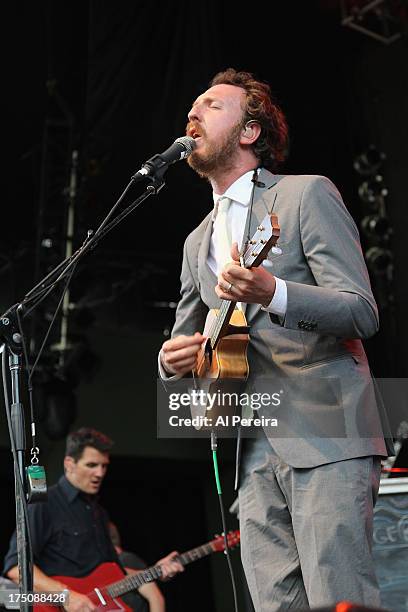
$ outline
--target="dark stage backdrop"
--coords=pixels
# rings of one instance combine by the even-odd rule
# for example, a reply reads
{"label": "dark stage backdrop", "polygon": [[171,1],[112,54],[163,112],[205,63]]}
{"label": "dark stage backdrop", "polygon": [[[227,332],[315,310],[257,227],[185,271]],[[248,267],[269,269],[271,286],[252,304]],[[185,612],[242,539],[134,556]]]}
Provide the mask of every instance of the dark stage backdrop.
{"label": "dark stage backdrop", "polygon": [[[5,204],[0,232],[1,278],[0,305],[7,307],[33,284],[33,267],[41,170],[41,142],[45,118],[72,118],[74,127],[74,144],[79,149],[81,174],[76,211],[76,244],[83,239],[87,229],[96,227],[137,168],[154,153],[164,150],[178,136],[182,135],[191,103],[217,71],[232,66],[253,71],[260,78],[269,81],[288,118],[291,134],[291,152],[283,172],[325,174],[336,183],[357,223],[369,212],[356,193],[361,180],[353,169],[353,158],[373,143],[388,156],[382,169],[389,192],[387,208],[394,230],[392,245],[395,257],[394,312],[382,311],[383,326],[377,338],[366,343],[376,375],[405,375],[407,362],[406,343],[397,340],[407,337],[406,311],[408,286],[404,269],[407,214],[405,169],[407,156],[407,45],[405,37],[388,46],[341,26],[339,5],[335,2],[277,2],[239,12],[233,0],[209,1],[194,6],[187,0],[176,2],[123,0],[118,4],[88,0],[84,2],[6,5],[5,103],[4,144],[7,156],[4,178]],[[210,209],[210,188],[184,164],[177,164],[168,171],[166,189],[148,201],[101,244],[73,280],[73,298],[91,304],[97,318],[113,285],[117,305],[130,284],[137,292],[135,327],[159,321],[164,311],[147,313],[155,302],[176,301],[183,240]],[[55,211],[65,214],[60,202],[55,202]],[[133,189],[135,197],[140,191],[140,186]],[[170,324],[173,312],[166,312]],[[382,294],[378,301],[387,302]]]}

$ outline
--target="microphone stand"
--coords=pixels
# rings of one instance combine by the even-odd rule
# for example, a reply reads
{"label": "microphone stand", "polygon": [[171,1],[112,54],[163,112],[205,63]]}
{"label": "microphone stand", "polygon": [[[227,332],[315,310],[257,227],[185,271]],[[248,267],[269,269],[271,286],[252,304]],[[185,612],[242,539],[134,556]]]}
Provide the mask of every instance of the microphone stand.
{"label": "microphone stand", "polygon": [[[25,295],[22,301],[10,307],[0,318],[0,338],[2,342],[3,360],[8,357],[12,395],[11,418],[9,423],[11,447],[13,451],[15,484],[16,529],[20,595],[33,591],[33,571],[29,546],[31,541],[29,532],[28,515],[26,508],[28,497],[28,491],[25,462],[26,443],[25,434],[24,409],[20,393],[22,386],[21,374],[23,349],[24,345],[19,318],[19,312],[25,318],[47,294],[75,267],[87,252],[94,249],[98,242],[147,198],[158,193],[165,184],[163,176],[168,166],[158,169],[153,175],[145,177],[135,174],[113,207],[95,233],[90,230],[84,242],[76,252],[59,264]],[[144,178],[149,181],[144,192],[112,220],[108,222],[132,185]],[[6,404],[8,404],[7,382],[5,375],[4,360],[2,372]],[[32,610],[32,604],[22,600],[20,609],[25,612]],[[34,302],[27,311],[26,306]]]}
{"label": "microphone stand", "polygon": [[[26,447],[24,413],[20,395],[21,385],[22,354],[21,337],[17,330],[15,305],[0,318],[0,335],[3,339],[4,343],[2,347],[3,373],[4,377],[5,363],[8,357],[11,383],[11,403],[10,418],[8,418],[10,439],[14,462],[16,529],[16,536],[18,555],[18,565],[21,584],[20,594],[31,592],[33,588],[32,567],[29,546],[28,532],[29,527],[25,519],[25,511],[27,495],[25,463],[25,455]],[[21,601],[20,610],[27,611],[32,607],[25,601]],[[4,379],[5,393],[5,403],[8,404],[8,395],[6,389],[7,381]]]}
{"label": "microphone stand", "polygon": [[89,230],[88,235],[81,247],[72,255],[59,264],[45,277],[34,287],[27,293],[22,302],[23,307],[54,287],[79,261],[85,253],[94,248],[99,241],[104,236],[135,209],[146,199],[151,195],[155,195],[164,187],[165,183],[162,178],[155,176],[149,178],[150,182],[146,187],[145,192],[120,213],[108,224],[107,221],[113,212],[121,202],[128,191],[135,181],[141,180],[141,177],[134,175],[122,194],[108,215],[97,230],[96,232]]}

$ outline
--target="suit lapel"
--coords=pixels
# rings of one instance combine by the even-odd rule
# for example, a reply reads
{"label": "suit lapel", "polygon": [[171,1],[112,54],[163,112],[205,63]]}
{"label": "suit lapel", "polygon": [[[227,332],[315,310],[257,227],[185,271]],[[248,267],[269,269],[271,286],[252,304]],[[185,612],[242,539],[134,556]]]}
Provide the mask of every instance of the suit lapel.
{"label": "suit lapel", "polygon": [[[272,212],[276,198],[276,191],[275,187],[282,177],[281,175],[275,175],[264,169],[262,169],[258,178],[258,186],[255,187],[253,208],[249,226],[250,231],[249,232],[250,238],[254,235],[265,216]],[[261,307],[259,304],[248,304],[246,308],[246,317],[249,322],[254,317]]]}
{"label": "suit lapel", "polygon": [[212,231],[212,211],[208,216],[208,220],[201,243],[198,254],[198,276],[200,287],[200,292],[206,302],[210,304],[210,307],[216,307],[216,302],[218,299],[215,293],[215,287],[217,283],[217,278],[208,265],[207,261]]}

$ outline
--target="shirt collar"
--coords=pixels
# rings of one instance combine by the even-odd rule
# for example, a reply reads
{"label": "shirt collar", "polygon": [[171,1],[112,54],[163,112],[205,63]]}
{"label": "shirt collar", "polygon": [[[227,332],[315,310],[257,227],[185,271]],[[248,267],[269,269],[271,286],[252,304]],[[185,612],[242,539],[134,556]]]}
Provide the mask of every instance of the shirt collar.
{"label": "shirt collar", "polygon": [[248,206],[251,198],[252,191],[253,185],[252,181],[253,173],[253,169],[244,174],[240,177],[233,183],[228,188],[222,195],[218,194],[213,191],[213,195],[214,205],[215,207],[217,202],[220,197],[228,197],[233,201],[243,206]]}
{"label": "shirt collar", "polygon": [[69,482],[65,475],[64,475],[59,479],[59,483],[58,483],[62,490],[64,494],[70,503],[76,499],[80,492],[80,491]]}

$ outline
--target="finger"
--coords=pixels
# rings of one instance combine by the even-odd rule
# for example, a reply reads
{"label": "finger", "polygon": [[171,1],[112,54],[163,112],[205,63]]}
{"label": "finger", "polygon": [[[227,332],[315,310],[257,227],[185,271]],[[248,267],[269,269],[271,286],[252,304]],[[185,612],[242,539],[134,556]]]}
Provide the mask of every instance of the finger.
{"label": "finger", "polygon": [[233,286],[233,284],[224,279],[221,275],[218,279],[218,283],[217,285],[220,289],[226,293],[229,293],[231,290]]}
{"label": "finger", "polygon": [[205,340],[204,336],[197,331],[193,336],[189,336],[181,335],[177,337],[170,340],[165,341],[162,346],[163,352],[171,351],[190,346],[199,345]]}
{"label": "finger", "polygon": [[195,332],[194,336],[189,336],[181,335],[175,338],[173,338],[164,342],[162,347],[164,352],[176,349],[199,344],[205,339],[199,332]]}
{"label": "finger", "polygon": [[163,366],[165,370],[171,374],[183,375],[188,372],[196,369],[197,365],[197,358],[193,362],[189,361],[182,362],[172,365],[163,362]]}
{"label": "finger", "polygon": [[170,562],[174,562],[176,561],[175,556],[176,558],[179,554],[179,552],[177,551],[173,551],[170,553],[164,558]]}
{"label": "finger", "polygon": [[169,569],[166,563],[161,563],[163,564],[160,564],[161,573],[163,578],[164,578],[168,577],[169,573]]}
{"label": "finger", "polygon": [[231,251],[231,256],[233,260],[239,262],[240,258],[240,254],[238,248],[238,244],[239,243],[235,242],[232,244]]}
{"label": "finger", "polygon": [[175,571],[180,572],[184,571],[184,566],[178,561],[172,561],[172,565]]}
{"label": "finger", "polygon": [[228,284],[230,282],[234,283],[238,280],[242,280],[249,281],[252,277],[252,271],[245,268],[243,268],[236,264],[234,265],[227,264],[224,268],[220,274],[221,278],[225,280]]}
{"label": "finger", "polygon": [[165,353],[164,357],[164,361],[169,364],[174,364],[182,361],[192,359],[193,361],[196,357],[201,345],[196,345],[174,351]]}
{"label": "finger", "polygon": [[197,364],[197,359],[196,359],[192,361],[190,360],[183,361],[175,364],[169,365],[171,364],[164,364],[166,369],[175,373],[182,374],[188,371],[195,369],[195,368]]}
{"label": "finger", "polygon": [[236,261],[232,261],[225,264],[222,271],[226,271],[231,268],[232,269],[239,269],[241,268],[240,263]]}
{"label": "finger", "polygon": [[203,343],[197,343],[197,344],[186,346],[188,347],[175,348],[171,348],[166,350],[162,350],[162,360],[164,361],[173,362],[178,360],[183,359],[196,355],[199,351]]}
{"label": "finger", "polygon": [[215,287],[215,291],[217,295],[220,299],[231,301],[244,301],[241,292],[236,286],[232,286],[230,291],[226,292],[223,288],[218,285]]}
{"label": "finger", "polygon": [[175,552],[170,553],[170,562],[173,569],[173,570],[178,571],[184,571],[184,567],[178,559],[179,555],[178,551],[173,551]]}
{"label": "finger", "polygon": [[169,564],[165,563],[164,563],[160,565],[163,579],[164,578],[171,578],[174,574],[174,572]]}

